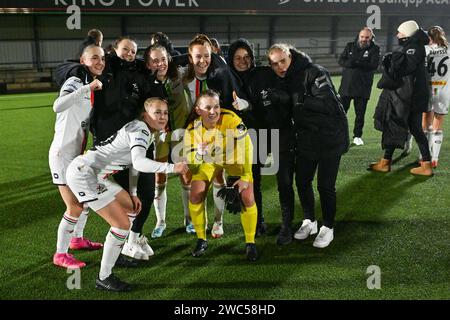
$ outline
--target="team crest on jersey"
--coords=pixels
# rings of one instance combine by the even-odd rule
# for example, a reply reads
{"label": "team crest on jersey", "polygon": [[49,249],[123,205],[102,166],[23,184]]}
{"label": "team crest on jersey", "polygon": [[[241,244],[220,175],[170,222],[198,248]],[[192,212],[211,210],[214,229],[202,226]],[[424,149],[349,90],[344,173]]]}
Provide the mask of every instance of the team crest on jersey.
{"label": "team crest on jersey", "polygon": [[415,54],[416,49],[410,48],[412,49],[408,49],[406,52],[406,54],[411,55]]}
{"label": "team crest on jersey", "polygon": [[366,50],[363,55],[364,58],[367,58],[369,56],[369,52]]}
{"label": "team crest on jersey", "polygon": [[238,132],[241,134],[243,134],[246,130],[246,126],[242,123],[240,123],[237,127]]}
{"label": "team crest on jersey", "polygon": [[101,194],[105,192],[106,190],[107,192],[107,189],[105,185],[103,184],[99,184],[97,187],[97,194]]}
{"label": "team crest on jersey", "polygon": [[81,127],[83,130],[87,130],[88,128],[88,122],[86,121],[82,121],[81,123]]}

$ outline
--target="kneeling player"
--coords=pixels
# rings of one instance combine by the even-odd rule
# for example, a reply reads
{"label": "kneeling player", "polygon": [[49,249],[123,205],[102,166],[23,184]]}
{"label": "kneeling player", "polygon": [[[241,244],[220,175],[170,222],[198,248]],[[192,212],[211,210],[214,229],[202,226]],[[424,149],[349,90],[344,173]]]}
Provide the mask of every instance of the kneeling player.
{"label": "kneeling player", "polygon": [[[154,135],[165,127],[168,117],[167,102],[158,98],[151,98],[146,100],[142,120],[135,120],[128,123],[115,134],[85,154],[76,158],[70,165],[67,171],[67,182],[80,203],[86,203],[103,218],[109,223],[111,227],[106,237],[99,276],[96,281],[96,288],[111,291],[131,291],[131,286],[112,275],[112,269],[121,251],[123,245],[129,233],[130,223],[128,216],[132,211],[136,214],[140,212],[141,203],[137,195],[137,184],[138,172],[186,173],[188,169],[185,163],[172,164],[157,162],[146,158],[147,149],[154,141]],[[130,172],[130,195],[117,184],[103,178],[117,171],[122,170],[132,165]]]}
{"label": "kneeling player", "polygon": [[199,95],[194,105],[197,118],[189,124],[187,131],[184,137],[185,153],[192,172],[192,180],[189,206],[191,218],[194,225],[198,240],[192,255],[196,257],[203,255],[207,249],[206,230],[206,218],[204,202],[208,191],[215,176],[223,169],[229,176],[241,176],[233,185],[238,187],[243,206],[241,214],[241,223],[243,227],[245,236],[247,258],[251,261],[255,261],[257,257],[255,242],[255,234],[257,219],[257,208],[254,200],[252,170],[252,145],[251,140],[241,119],[233,112],[225,109],[221,110],[218,93],[212,90],[208,90]]}

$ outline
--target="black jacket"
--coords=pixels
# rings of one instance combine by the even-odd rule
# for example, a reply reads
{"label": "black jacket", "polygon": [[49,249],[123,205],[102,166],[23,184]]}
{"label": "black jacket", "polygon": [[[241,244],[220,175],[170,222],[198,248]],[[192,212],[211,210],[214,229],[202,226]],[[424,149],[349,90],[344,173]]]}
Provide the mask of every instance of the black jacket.
{"label": "black jacket", "polygon": [[244,87],[246,88],[248,97],[252,107],[249,118],[253,122],[247,126],[259,129],[279,129],[279,150],[282,152],[293,150],[295,146],[295,134],[292,119],[292,105],[288,91],[288,84],[286,79],[278,78],[271,68],[267,66],[260,66],[252,69],[247,76],[248,82]]}
{"label": "black jacket", "polygon": [[340,56],[338,63],[344,68],[341,83],[339,90],[340,96],[357,97],[368,99],[370,98],[374,74],[378,67],[380,58],[380,47],[372,40],[367,48],[361,49],[357,39],[353,42],[349,42]]}
{"label": "black jacket", "polygon": [[297,153],[302,156],[312,159],[318,159],[341,155],[348,150],[349,144],[348,124],[346,115],[327,70],[319,65],[312,64],[310,59],[306,54],[291,50],[292,61],[285,78],[288,85],[288,91],[291,97],[293,108],[293,116],[296,133],[296,141]]}
{"label": "black jacket", "polygon": [[95,91],[94,100],[94,106],[91,115],[91,131],[94,137],[94,145],[108,138],[117,131],[125,124],[137,118],[141,113],[143,109],[143,103],[149,97],[158,95],[153,93],[149,73],[145,68],[143,61],[137,60],[130,62],[121,59],[114,54],[106,55],[106,66],[104,71],[105,79],[102,90]]}
{"label": "black jacket", "polygon": [[[408,119],[411,112],[418,113],[422,113],[426,108],[427,104],[422,105],[415,100],[424,99],[429,91],[428,83],[422,84],[422,88],[416,88],[418,82],[422,76],[421,63],[416,63],[416,53],[420,56],[421,46],[413,47],[406,45],[400,51],[384,54],[382,65],[382,76],[376,87],[383,89],[378,101],[374,116],[374,124],[376,129],[382,132],[381,141],[381,145],[383,149],[390,148],[403,148],[408,135],[409,130]],[[405,44],[417,43],[416,38],[411,38]],[[423,38],[420,29],[413,37],[417,35],[418,39]],[[416,75],[419,74],[419,80]]]}
{"label": "black jacket", "polygon": [[424,46],[428,44],[429,40],[426,32],[420,29],[407,41],[403,45],[400,52],[392,52],[392,59],[397,62],[393,65],[392,73],[399,77],[412,76],[413,86],[413,91],[412,95],[411,108],[410,112],[426,112],[431,92],[430,82],[430,78],[425,65],[425,60],[426,54]]}
{"label": "black jacket", "polygon": [[230,68],[226,63],[218,54],[212,53],[211,56],[211,63],[207,71],[207,77],[206,81],[208,88],[213,89],[218,92],[219,92],[222,104],[221,106],[228,109],[235,111],[232,106],[233,100],[233,91],[235,91],[239,97],[243,99],[247,99],[245,92],[242,87],[242,83],[238,77],[232,72]]}

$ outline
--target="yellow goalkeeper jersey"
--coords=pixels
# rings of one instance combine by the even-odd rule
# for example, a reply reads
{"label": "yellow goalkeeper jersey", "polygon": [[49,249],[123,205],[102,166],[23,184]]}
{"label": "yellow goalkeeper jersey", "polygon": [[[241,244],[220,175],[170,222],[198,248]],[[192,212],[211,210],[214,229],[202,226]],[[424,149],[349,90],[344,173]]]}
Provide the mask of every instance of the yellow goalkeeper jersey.
{"label": "yellow goalkeeper jersey", "polygon": [[214,128],[209,130],[203,126],[201,116],[188,125],[186,133],[184,137],[184,153],[189,165],[199,165],[205,163],[213,164],[225,167],[232,165],[242,165],[244,170],[244,175],[250,177],[252,173],[252,166],[253,148],[251,140],[246,127],[241,118],[232,111],[222,108],[219,120]]}

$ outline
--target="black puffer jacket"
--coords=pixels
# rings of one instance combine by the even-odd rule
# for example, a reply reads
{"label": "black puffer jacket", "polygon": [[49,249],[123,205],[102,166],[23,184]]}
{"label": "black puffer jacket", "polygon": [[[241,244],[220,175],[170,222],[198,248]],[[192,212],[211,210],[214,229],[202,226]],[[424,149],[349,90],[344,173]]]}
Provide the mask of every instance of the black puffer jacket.
{"label": "black puffer jacket", "polygon": [[125,124],[137,118],[143,110],[143,102],[149,97],[159,95],[152,92],[151,81],[149,81],[149,74],[144,65],[143,61],[137,60],[130,62],[121,59],[114,54],[106,55],[106,66],[103,74],[106,75],[102,90],[95,91],[94,102],[94,106],[91,115],[91,128],[94,138],[94,145],[108,138],[117,131]]}
{"label": "black puffer jacket", "polygon": [[233,91],[235,91],[239,97],[243,99],[247,99],[245,92],[243,89],[242,82],[231,70],[230,68],[220,56],[212,52],[211,57],[211,63],[207,71],[207,78],[206,80],[208,88],[213,89],[220,93],[222,103],[222,107],[235,111],[232,106],[233,100]]}
{"label": "black puffer jacket", "polygon": [[249,99],[252,105],[251,118],[254,121],[251,127],[261,129],[279,129],[279,150],[282,152],[292,150],[295,145],[295,134],[292,121],[292,105],[288,91],[288,83],[286,79],[278,78],[271,68],[266,66],[252,68],[248,75],[248,83],[246,87]]}
{"label": "black puffer jacket", "polygon": [[425,50],[424,45],[428,44],[428,37],[425,31],[419,29],[415,34],[404,42],[400,51],[386,54],[383,59],[382,66],[382,77],[377,86],[383,90],[380,96],[374,115],[374,121],[375,129],[382,131],[382,149],[390,147],[397,148],[403,148],[409,131],[408,120],[410,113],[421,113],[426,111],[431,90],[429,83],[429,76],[425,67]]}
{"label": "black puffer jacket", "polygon": [[306,54],[291,50],[292,61],[285,78],[288,85],[288,91],[291,97],[293,105],[293,117],[295,125],[297,153],[310,159],[318,159],[341,155],[347,151],[349,146],[348,124],[346,115],[327,70],[318,65],[312,64],[310,59]]}
{"label": "black puffer jacket", "polygon": [[367,48],[361,48],[358,43],[358,38],[354,41],[348,43],[339,58],[339,64],[344,67],[341,84],[339,90],[340,96],[357,97],[368,99],[370,98],[374,74],[378,67],[380,58],[380,47],[372,40]]}
{"label": "black puffer jacket", "polygon": [[413,89],[411,107],[410,112],[426,112],[431,92],[430,82],[430,78],[425,65],[425,59],[426,55],[424,46],[428,44],[429,39],[425,30],[419,29],[414,35],[410,37],[408,41],[403,44],[400,52],[392,52],[392,59],[397,62],[392,66],[392,74],[401,77],[412,75]]}

